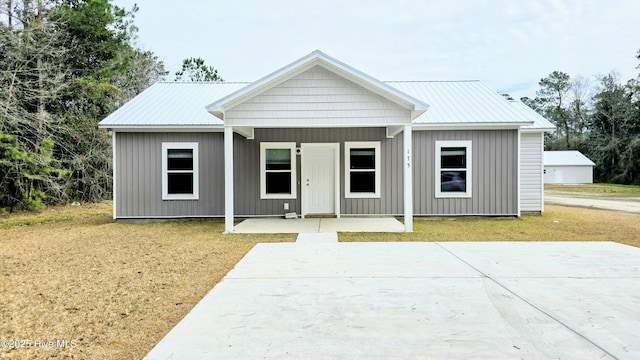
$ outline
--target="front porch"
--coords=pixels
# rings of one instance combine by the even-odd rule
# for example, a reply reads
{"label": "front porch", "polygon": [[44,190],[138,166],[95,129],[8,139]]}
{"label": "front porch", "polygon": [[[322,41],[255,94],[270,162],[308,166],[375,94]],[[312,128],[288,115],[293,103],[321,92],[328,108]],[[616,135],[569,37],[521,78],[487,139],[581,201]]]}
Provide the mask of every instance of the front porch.
{"label": "front porch", "polygon": [[405,232],[405,225],[393,217],[343,217],[341,218],[308,218],[300,219],[264,218],[253,218],[247,219],[237,224],[234,228],[234,233],[250,234],[299,233],[332,232]]}

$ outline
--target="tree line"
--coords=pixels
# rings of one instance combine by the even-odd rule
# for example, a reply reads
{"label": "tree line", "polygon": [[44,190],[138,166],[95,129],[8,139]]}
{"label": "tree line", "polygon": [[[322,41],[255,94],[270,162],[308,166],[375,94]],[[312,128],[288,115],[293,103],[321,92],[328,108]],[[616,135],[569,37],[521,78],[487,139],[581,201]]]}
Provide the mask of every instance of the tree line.
{"label": "tree line", "polygon": [[[163,80],[169,72],[153,52],[144,50],[136,45],[137,29],[134,22],[138,6],[129,10],[113,5],[110,0],[0,0],[0,211],[43,209],[46,205],[70,202],[93,202],[112,197],[111,138],[104,130],[97,129],[97,123],[120,106],[158,80]],[[201,57],[184,59],[181,70],[175,73],[175,81],[223,81],[215,68],[206,65]]]}
{"label": "tree line", "polygon": [[[556,132],[546,135],[545,150],[578,150],[594,161],[594,181],[599,182],[640,185],[640,77],[622,82],[619,75],[614,72],[604,75],[593,76],[594,81],[580,76],[573,78],[563,71],[555,71],[539,81],[539,88],[534,99],[525,97],[521,100],[557,126]],[[640,61],[640,49],[635,57]]]}

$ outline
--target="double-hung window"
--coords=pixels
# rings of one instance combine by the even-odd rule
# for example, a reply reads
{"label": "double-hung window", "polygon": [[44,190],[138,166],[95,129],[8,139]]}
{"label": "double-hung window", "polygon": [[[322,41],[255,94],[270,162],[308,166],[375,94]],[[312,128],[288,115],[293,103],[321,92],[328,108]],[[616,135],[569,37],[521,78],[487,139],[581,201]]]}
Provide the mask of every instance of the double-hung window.
{"label": "double-hung window", "polygon": [[380,174],[381,170],[380,161],[380,142],[345,142],[345,198],[376,198],[380,197]]}
{"label": "double-hung window", "polygon": [[471,174],[472,170],[472,141],[436,141],[436,156],[435,160],[436,168],[435,188],[436,193],[436,197],[471,197],[472,182],[472,178]]}
{"label": "double-hung window", "polygon": [[296,198],[296,181],[297,177],[296,172],[296,142],[276,143],[264,142],[260,144],[260,175],[261,199],[292,199]]}
{"label": "double-hung window", "polygon": [[199,196],[199,182],[198,169],[199,165],[198,154],[198,143],[194,142],[186,142],[172,143],[162,143],[162,176],[163,200],[197,200]]}

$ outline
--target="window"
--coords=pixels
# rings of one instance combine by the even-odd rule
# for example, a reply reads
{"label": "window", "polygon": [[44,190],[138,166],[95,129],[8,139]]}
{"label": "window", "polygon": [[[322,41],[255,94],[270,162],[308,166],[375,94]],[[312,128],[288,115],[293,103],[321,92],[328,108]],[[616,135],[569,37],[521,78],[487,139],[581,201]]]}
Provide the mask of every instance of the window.
{"label": "window", "polygon": [[198,143],[186,142],[188,143],[162,143],[162,174],[163,200],[198,200],[199,187],[198,168],[199,164],[198,159]]}
{"label": "window", "polygon": [[296,166],[295,155],[296,143],[260,143],[261,150],[260,160],[261,168],[260,174],[261,186],[261,199],[292,199],[296,198]]}
{"label": "window", "polygon": [[375,198],[380,197],[380,142],[345,142],[345,198]]}
{"label": "window", "polygon": [[436,197],[471,197],[471,162],[472,158],[471,153],[472,145],[471,141],[436,141],[436,182]]}

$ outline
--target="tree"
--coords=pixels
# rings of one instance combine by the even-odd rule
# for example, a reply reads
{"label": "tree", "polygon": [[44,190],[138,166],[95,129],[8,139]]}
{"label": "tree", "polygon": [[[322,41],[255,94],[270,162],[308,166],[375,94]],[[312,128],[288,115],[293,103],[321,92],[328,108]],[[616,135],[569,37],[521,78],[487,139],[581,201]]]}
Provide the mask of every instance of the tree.
{"label": "tree", "polygon": [[[639,124],[634,124],[634,105],[632,101],[632,94],[628,88],[619,83],[618,77],[614,72],[599,78],[599,91],[594,97],[594,112],[590,119],[589,125],[591,132],[589,142],[594,145],[589,153],[596,164],[595,171],[595,178],[599,181],[622,183],[628,183],[639,180],[633,179],[633,175],[627,171],[632,166],[635,159],[629,157],[629,145],[634,142],[640,128]],[[634,151],[640,144],[636,144],[631,149],[632,156]]]}
{"label": "tree", "polygon": [[540,102],[543,114],[558,127],[557,134],[564,136],[566,149],[570,149],[570,139],[571,127],[566,108],[566,95],[571,86],[570,78],[568,74],[560,71],[553,71],[548,77],[544,78],[539,81],[540,90],[536,92],[538,101]]}
{"label": "tree", "polygon": [[580,142],[584,140],[584,135],[587,130],[589,111],[590,113],[589,103],[592,96],[591,91],[591,85],[588,79],[581,77],[576,77],[571,81],[570,90],[570,95],[571,95],[567,111],[567,115],[577,138],[577,141]]}
{"label": "tree", "polygon": [[3,9],[7,16],[7,23],[0,22],[0,103],[0,132],[2,144],[0,151],[0,161],[2,165],[0,208],[8,208],[12,210],[17,207],[25,209],[39,208],[45,204],[65,200],[65,185],[67,172],[64,165],[55,155],[54,149],[58,124],[57,117],[46,108],[50,101],[64,86],[59,58],[64,51],[55,45],[60,40],[59,33],[55,31],[57,24],[49,19],[50,11],[49,2],[24,0],[17,5],[9,1]]}
{"label": "tree", "polygon": [[130,48],[132,49],[127,50],[125,56],[129,57],[129,66],[126,72],[122,72],[115,74],[111,82],[123,93],[125,101],[130,100],[155,82],[164,80],[169,73],[165,68],[165,64],[156,57],[153,52]]}
{"label": "tree", "polygon": [[134,46],[136,28],[132,23],[137,6],[130,11],[111,5],[109,0],[0,0],[0,208],[36,209],[45,204],[58,203],[71,199],[81,201],[99,201],[111,194],[111,139],[105,131],[97,129],[97,123],[123,103],[166,74],[163,64],[149,51],[142,51]]}
{"label": "tree", "polygon": [[218,75],[218,71],[212,66],[206,66],[205,61],[201,58],[189,58],[183,60],[182,68],[183,69],[175,73],[175,81],[210,81],[223,82],[224,80]]}

